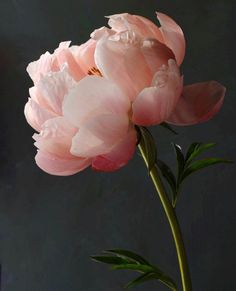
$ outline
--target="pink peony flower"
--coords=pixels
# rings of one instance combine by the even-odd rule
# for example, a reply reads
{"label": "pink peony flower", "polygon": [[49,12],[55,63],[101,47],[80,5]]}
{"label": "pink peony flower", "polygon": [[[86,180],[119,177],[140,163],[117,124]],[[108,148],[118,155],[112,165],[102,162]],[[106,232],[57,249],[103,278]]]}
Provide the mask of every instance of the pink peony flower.
{"label": "pink peony flower", "polygon": [[91,35],[91,39],[83,45],[70,47],[70,42],[64,42],[51,54],[47,52],[36,61],[29,64],[27,70],[34,83],[34,87],[30,88],[30,98],[25,107],[25,115],[28,122],[39,133],[33,135],[38,151],[36,158],[36,162],[40,168],[51,174],[60,175],[70,175],[78,172],[91,165],[93,169],[101,171],[114,171],[125,165],[132,158],[136,145],[136,137],[135,124],[146,126],[167,122],[178,125],[187,125],[206,121],[218,112],[222,104],[226,88],[214,81],[199,83],[183,87],[183,77],[180,73],[179,67],[183,60],[185,52],[185,40],[181,28],[169,17],[161,13],[156,13],[161,26],[157,26],[149,20],[143,17],[125,13],[110,16],[108,22],[111,28],[103,27],[94,31]]}
{"label": "pink peony flower", "polygon": [[[39,167],[48,173],[58,175],[70,175],[78,172],[91,165],[95,170],[114,171],[127,163],[134,153],[136,142],[136,133],[128,115],[131,104],[122,91],[114,84],[98,76],[87,77],[88,74],[100,74],[94,68],[94,58],[95,40],[90,40],[81,46],[69,46],[70,42],[61,43],[59,47],[53,54],[47,53],[41,56],[39,60],[29,64],[27,70],[34,82],[34,87],[30,88],[30,98],[25,107],[25,115],[28,122],[39,133],[33,135],[38,152],[35,158]],[[96,92],[89,94],[85,89],[91,85],[91,81],[96,88]],[[99,85],[106,89],[99,92]]]}
{"label": "pink peony flower", "polygon": [[179,67],[183,60],[185,52],[185,41],[183,33],[181,29],[176,22],[166,15],[161,13],[157,13],[157,17],[161,25],[160,28],[146,18],[139,16],[126,13],[109,16],[108,23],[112,29],[102,28],[94,31],[91,36],[97,43],[95,51],[95,62],[98,68],[104,77],[117,84],[132,102],[132,120],[134,124],[146,126],[159,124],[164,121],[178,125],[187,125],[202,122],[207,120],[217,113],[222,104],[225,93],[225,88],[220,84],[214,81],[202,83],[197,83],[183,88],[183,77],[180,76]]}

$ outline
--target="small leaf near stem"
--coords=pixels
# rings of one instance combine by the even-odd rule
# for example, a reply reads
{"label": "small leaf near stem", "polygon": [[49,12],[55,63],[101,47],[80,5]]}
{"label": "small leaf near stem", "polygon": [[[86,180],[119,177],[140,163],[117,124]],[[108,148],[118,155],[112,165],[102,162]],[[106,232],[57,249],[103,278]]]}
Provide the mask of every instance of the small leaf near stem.
{"label": "small leaf near stem", "polygon": [[[169,287],[171,290],[176,291],[176,285],[172,279],[163,272],[157,267],[151,264],[145,259],[141,256],[133,252],[128,250],[118,249],[108,250],[103,252],[107,255],[95,256],[91,256],[92,260],[100,263],[104,263],[112,266],[112,270],[132,270],[143,274],[130,282],[126,286],[127,289],[132,287],[150,280],[157,280]],[[113,253],[113,256],[108,255]]]}

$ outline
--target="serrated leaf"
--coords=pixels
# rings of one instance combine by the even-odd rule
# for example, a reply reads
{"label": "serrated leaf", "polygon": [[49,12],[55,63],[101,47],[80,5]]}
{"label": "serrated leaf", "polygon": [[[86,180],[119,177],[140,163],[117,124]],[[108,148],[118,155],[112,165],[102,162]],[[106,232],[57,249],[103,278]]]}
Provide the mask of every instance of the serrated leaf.
{"label": "serrated leaf", "polygon": [[123,258],[126,258],[134,261],[141,264],[150,265],[150,263],[142,257],[139,255],[133,252],[128,250],[118,249],[114,249],[110,250],[107,250],[104,252],[113,253]]}
{"label": "serrated leaf", "polygon": [[199,155],[206,150],[211,148],[215,146],[217,144],[213,143],[205,143],[207,144],[201,143],[192,143],[189,148],[186,155],[185,161],[188,163],[189,163],[195,158]]}
{"label": "serrated leaf", "polygon": [[112,266],[112,269],[115,270],[132,270],[145,273],[146,272],[151,272],[155,271],[155,268],[153,266],[140,264],[134,264],[136,263],[132,264],[131,263],[129,264],[121,264]]}
{"label": "serrated leaf", "polygon": [[194,162],[189,166],[186,168],[183,174],[182,179],[183,180],[188,176],[193,173],[194,173],[199,170],[207,167],[213,165],[221,163],[232,163],[232,161],[219,158],[204,158],[206,159],[199,160]]}
{"label": "serrated leaf", "polygon": [[156,149],[155,141],[154,141],[153,137],[147,128],[139,126],[135,127],[138,129],[140,135],[140,139],[139,142],[144,149],[146,158],[147,158],[147,166],[149,171],[151,171],[154,166],[155,165],[157,156]]}
{"label": "serrated leaf", "polygon": [[114,256],[91,256],[91,259],[97,262],[109,264],[114,265],[119,265],[119,264],[121,265],[130,263],[130,261],[120,257]]}
{"label": "serrated leaf", "polygon": [[176,189],[177,187],[176,180],[175,176],[169,166],[164,162],[160,160],[157,160],[157,165],[161,172],[163,176],[167,181],[172,191],[173,201],[177,200],[176,199],[177,193]]}
{"label": "serrated leaf", "polygon": [[177,135],[178,133],[168,124],[169,123],[163,122],[159,125],[167,129],[173,133]]}

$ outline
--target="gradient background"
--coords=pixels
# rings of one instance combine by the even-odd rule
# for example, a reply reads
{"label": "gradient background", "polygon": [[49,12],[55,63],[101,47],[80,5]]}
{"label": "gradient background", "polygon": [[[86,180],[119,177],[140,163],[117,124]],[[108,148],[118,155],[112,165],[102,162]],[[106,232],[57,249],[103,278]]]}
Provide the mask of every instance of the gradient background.
{"label": "gradient background", "polygon": [[[140,14],[155,21],[155,10],[165,12],[173,17],[183,28],[187,41],[187,51],[183,68],[186,83],[215,79],[224,84],[228,89],[224,107],[218,116],[206,124],[177,129],[180,135],[175,136],[163,129],[155,128],[154,132],[158,145],[158,151],[161,158],[174,166],[174,157],[170,144],[172,140],[186,147],[193,141],[209,142],[214,141],[220,145],[212,150],[212,155],[226,157],[236,160],[235,153],[236,132],[235,125],[235,49],[235,0],[155,0],[140,1],[76,0],[0,0],[0,102],[1,106],[0,123],[0,259],[2,267],[2,291],[114,291],[123,290],[123,284],[137,275],[126,272],[110,272],[107,267],[90,261],[89,255],[98,253],[102,250],[116,247],[133,249],[161,267],[178,281],[178,269],[175,251],[168,224],[140,157],[136,155],[126,167],[113,174],[95,173],[89,169],[72,177],[56,177],[45,174],[34,163],[35,148],[31,138],[33,131],[27,124],[23,115],[23,109],[28,97],[28,89],[32,83],[25,70],[28,63],[36,59],[46,50],[53,51],[61,40],[72,40],[74,44],[86,41],[90,33],[96,28],[106,24],[106,19],[102,16],[126,11],[135,14]],[[177,208],[189,259],[194,291],[221,291],[236,290],[235,273],[236,269],[235,248],[236,243],[235,186],[235,165],[219,165],[203,171],[186,181]],[[159,283],[150,282],[134,290],[168,290]]]}

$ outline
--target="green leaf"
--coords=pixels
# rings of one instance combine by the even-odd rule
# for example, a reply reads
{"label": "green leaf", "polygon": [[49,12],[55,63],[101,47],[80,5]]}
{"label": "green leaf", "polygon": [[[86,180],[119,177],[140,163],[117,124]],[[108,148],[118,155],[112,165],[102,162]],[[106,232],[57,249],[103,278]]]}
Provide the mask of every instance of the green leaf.
{"label": "green leaf", "polygon": [[173,133],[177,135],[178,133],[168,124],[169,123],[163,122],[159,125],[167,129]]}
{"label": "green leaf", "polygon": [[157,161],[157,165],[161,172],[163,176],[167,181],[172,191],[173,201],[176,199],[177,194],[176,189],[177,187],[176,180],[175,176],[170,168],[167,164],[162,161],[158,159]]}
{"label": "green leaf", "polygon": [[104,252],[113,253],[119,256],[120,257],[129,259],[141,264],[151,265],[150,264],[150,263],[142,257],[139,255],[133,252],[128,250],[118,249],[114,249],[110,250],[107,250]]}
{"label": "green leaf", "polygon": [[153,266],[147,265],[137,264],[133,263],[135,264],[121,264],[112,266],[112,269],[115,270],[132,270],[145,273],[146,272],[151,272],[155,271],[155,268]]}
{"label": "green leaf", "polygon": [[186,168],[183,174],[182,180],[183,180],[188,176],[193,173],[194,173],[199,170],[215,164],[224,163],[232,163],[232,161],[224,159],[218,158],[204,158],[206,159],[199,160],[194,162],[189,166]]}
{"label": "green leaf", "polygon": [[157,273],[148,272],[138,277],[134,280],[130,282],[126,285],[126,288],[130,288],[142,283],[152,280],[158,280],[170,288],[171,290],[176,291],[177,289],[177,287],[173,280],[164,274],[160,273],[159,274]]}
{"label": "green leaf", "polygon": [[151,171],[154,166],[155,165],[157,156],[156,149],[155,141],[154,141],[153,137],[147,128],[139,126],[140,127],[136,126],[136,127],[138,130],[139,134],[139,138],[140,138],[139,142],[144,149],[145,153],[145,155],[147,158],[147,166],[149,171]]}
{"label": "green leaf", "polygon": [[131,263],[130,261],[120,257],[112,256],[91,256],[91,259],[97,262],[109,264],[114,265],[121,265],[129,263]]}
{"label": "green leaf", "polygon": [[154,273],[144,273],[144,274],[129,282],[125,287],[126,288],[131,288],[139,284],[152,280],[156,280],[157,278],[156,279],[156,274]]}
{"label": "green leaf", "polygon": [[143,274],[128,284],[126,287],[130,288],[138,284],[146,281],[155,279],[160,281],[174,291],[176,291],[176,286],[172,279],[164,273],[157,267],[151,264],[145,259],[139,255],[129,250],[117,249],[106,250],[105,253],[111,253],[117,256],[92,256],[91,258],[95,261],[112,265],[112,270],[130,270],[138,272]]}
{"label": "green leaf", "polygon": [[177,144],[175,144],[173,143],[174,148],[178,164],[178,170],[177,185],[177,189],[180,183],[182,178],[182,174],[184,169],[185,163],[185,158],[182,152],[182,148]]}
{"label": "green leaf", "polygon": [[192,143],[189,148],[186,155],[185,160],[186,163],[190,163],[195,158],[199,155],[206,150],[211,148],[215,146],[217,144],[213,143],[205,143],[207,144],[201,143]]}

